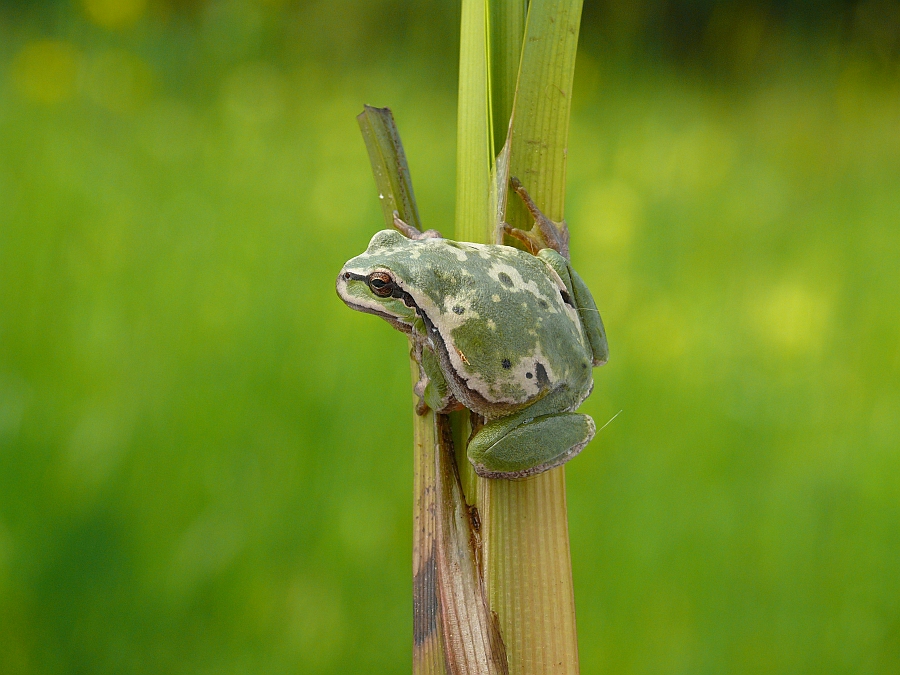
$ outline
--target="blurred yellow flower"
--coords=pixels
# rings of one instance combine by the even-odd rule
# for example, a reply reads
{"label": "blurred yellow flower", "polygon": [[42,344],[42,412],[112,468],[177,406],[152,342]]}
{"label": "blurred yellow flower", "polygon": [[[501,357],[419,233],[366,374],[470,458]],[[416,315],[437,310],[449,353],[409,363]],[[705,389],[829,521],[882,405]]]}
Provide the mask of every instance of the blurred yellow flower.
{"label": "blurred yellow flower", "polygon": [[28,43],[14,58],[11,68],[12,80],[16,88],[23,96],[32,101],[47,104],[58,103],[69,99],[75,94],[79,65],[79,55],[74,46],[67,42],[55,40],[39,40]]}

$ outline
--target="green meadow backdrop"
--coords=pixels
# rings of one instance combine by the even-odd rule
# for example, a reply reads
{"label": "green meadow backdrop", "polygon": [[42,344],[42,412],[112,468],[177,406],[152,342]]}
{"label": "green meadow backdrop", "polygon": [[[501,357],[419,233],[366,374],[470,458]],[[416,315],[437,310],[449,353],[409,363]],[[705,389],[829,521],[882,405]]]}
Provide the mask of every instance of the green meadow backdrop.
{"label": "green meadow backdrop", "polygon": [[[0,672],[7,674],[153,674],[409,673],[411,657],[411,398],[405,339],[380,320],[349,311],[334,295],[333,280],[345,260],[361,251],[383,221],[355,117],[365,103],[392,106],[405,142],[424,223],[452,235],[459,2],[438,0],[3,0],[0,4]],[[831,2],[604,1],[586,5],[573,99],[567,210],[575,265],[592,288],[608,327],[611,355],[583,409],[601,423],[623,411],[566,470],[582,671],[586,674],[887,674],[900,672],[900,8],[894,0]]]}

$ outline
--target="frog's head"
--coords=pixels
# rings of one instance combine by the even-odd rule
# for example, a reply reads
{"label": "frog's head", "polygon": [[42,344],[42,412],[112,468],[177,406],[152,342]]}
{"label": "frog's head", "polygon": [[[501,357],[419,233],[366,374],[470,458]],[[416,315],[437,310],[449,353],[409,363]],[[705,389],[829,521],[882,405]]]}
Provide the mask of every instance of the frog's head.
{"label": "frog's head", "polygon": [[345,264],[337,278],[336,285],[337,294],[350,308],[382,317],[403,332],[409,333],[418,319],[414,302],[404,288],[403,278],[406,268],[404,262],[409,255],[411,242],[398,231],[384,230],[374,235],[366,251]]}

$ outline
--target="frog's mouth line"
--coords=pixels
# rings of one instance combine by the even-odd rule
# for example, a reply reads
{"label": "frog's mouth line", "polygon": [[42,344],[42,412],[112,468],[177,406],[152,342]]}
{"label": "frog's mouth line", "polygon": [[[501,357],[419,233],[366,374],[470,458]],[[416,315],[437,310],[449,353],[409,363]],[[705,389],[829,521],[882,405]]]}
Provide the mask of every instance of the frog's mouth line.
{"label": "frog's mouth line", "polygon": [[[338,276],[336,287],[339,297],[349,306],[358,311],[371,314],[380,317],[402,332],[408,334],[412,334],[413,330],[412,326],[400,320],[395,316],[380,310],[376,307],[354,303],[346,293],[341,291],[346,288],[346,280],[358,281],[368,285],[368,276],[346,271],[342,271]],[[415,309],[416,313],[428,323],[427,318],[414,301],[411,295],[398,287],[389,297],[402,300],[406,306]]]}

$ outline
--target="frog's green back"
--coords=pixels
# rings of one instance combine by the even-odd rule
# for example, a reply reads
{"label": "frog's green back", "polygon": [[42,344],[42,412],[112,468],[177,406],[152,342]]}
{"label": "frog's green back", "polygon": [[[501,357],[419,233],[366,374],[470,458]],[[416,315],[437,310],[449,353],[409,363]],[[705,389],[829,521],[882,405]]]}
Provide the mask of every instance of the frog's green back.
{"label": "frog's green back", "polygon": [[382,266],[395,274],[398,281],[425,313],[442,341],[452,369],[475,391],[488,402],[520,406],[542,396],[548,391],[566,385],[578,392],[578,404],[590,387],[592,359],[590,346],[582,334],[576,309],[564,301],[559,283],[541,260],[530,254],[511,247],[470,244],[440,239],[413,241],[384,236],[378,239],[365,255],[366,265]]}
{"label": "frog's green back", "polygon": [[[360,278],[379,270],[388,272],[424,318],[419,338],[440,356],[441,366],[462,402],[487,417],[522,408],[552,391],[567,393],[569,404],[562,407],[577,407],[591,389],[594,355],[589,336],[585,333],[566,269],[562,269],[566,281],[540,258],[512,247],[474,244],[434,238],[412,240],[390,230],[375,234],[366,252],[347,262],[343,271]],[[397,299],[370,296],[365,303],[376,303],[383,314],[397,314]]]}

